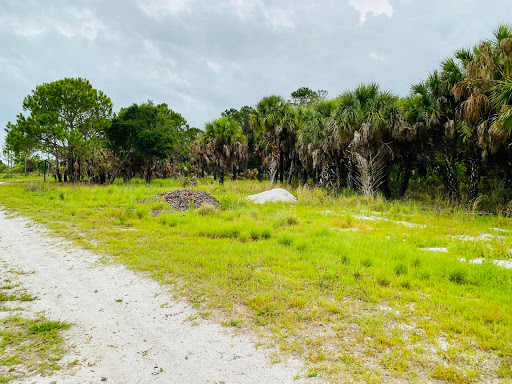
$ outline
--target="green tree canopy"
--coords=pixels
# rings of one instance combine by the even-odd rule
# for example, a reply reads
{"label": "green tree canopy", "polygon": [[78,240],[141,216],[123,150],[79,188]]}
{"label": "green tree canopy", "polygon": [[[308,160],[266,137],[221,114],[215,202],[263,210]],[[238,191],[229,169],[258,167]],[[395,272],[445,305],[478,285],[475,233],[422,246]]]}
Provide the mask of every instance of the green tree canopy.
{"label": "green tree canopy", "polygon": [[327,91],[321,90],[314,91],[307,87],[302,87],[291,93],[292,101],[296,105],[300,105],[302,106],[314,103],[323,100],[327,97]]}
{"label": "green tree canopy", "polygon": [[[17,136],[16,142],[36,146],[39,150],[54,155],[58,166],[60,157],[67,156],[68,175],[71,181],[77,181],[76,177],[72,171],[75,161],[86,155],[102,137],[103,131],[108,124],[112,113],[112,102],[104,93],[93,88],[88,80],[80,78],[66,78],[50,83],[45,83],[36,87],[23,101],[23,109],[26,113],[18,115],[16,124],[8,126],[8,137],[10,131],[15,130],[17,134],[12,134],[13,138]],[[24,139],[19,139],[20,134]]]}
{"label": "green tree canopy", "polygon": [[109,147],[122,161],[112,175],[110,183],[114,180],[118,172],[132,157],[137,156],[147,164],[146,180],[151,181],[151,165],[156,161],[169,159],[188,135],[197,136],[197,131],[190,131],[186,120],[178,113],[170,109],[165,103],[156,105],[149,101],[140,105],[134,104],[127,108],[122,108],[118,115],[114,117],[110,126],[106,131]]}

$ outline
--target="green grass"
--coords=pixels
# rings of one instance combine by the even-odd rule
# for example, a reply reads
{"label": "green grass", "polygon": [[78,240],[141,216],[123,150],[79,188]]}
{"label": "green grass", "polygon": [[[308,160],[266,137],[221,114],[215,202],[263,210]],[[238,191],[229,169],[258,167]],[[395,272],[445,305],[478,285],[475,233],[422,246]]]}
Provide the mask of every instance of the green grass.
{"label": "green grass", "polygon": [[[42,318],[37,320],[25,319],[16,316],[5,318],[0,321],[0,325],[1,329],[0,334],[1,339],[0,344],[0,377],[10,380],[32,375],[36,373],[50,373],[61,368],[58,363],[66,350],[62,345],[62,339],[59,334],[59,330],[69,328],[69,325],[58,322],[52,322]],[[21,377],[19,372],[24,372]]]}
{"label": "green grass", "polygon": [[[221,209],[207,208],[182,212],[171,211],[167,205],[153,198],[154,194],[181,188],[181,181],[155,180],[148,186],[137,181],[126,185],[101,186],[48,184],[40,189],[21,184],[0,186],[1,203],[45,224],[57,233],[93,250],[110,255],[134,269],[149,272],[157,279],[172,286],[204,312],[228,326],[251,330],[269,345],[278,347],[283,355],[298,354],[305,359],[308,372],[334,381],[391,382],[397,377],[413,382],[427,382],[433,379],[456,383],[476,382],[486,377],[511,380],[512,341],[512,272],[489,263],[480,265],[460,262],[459,258],[509,259],[512,241],[512,220],[502,217],[475,217],[459,207],[442,208],[417,202],[388,202],[380,198],[362,198],[349,193],[333,196],[321,190],[304,188],[290,189],[300,200],[296,205],[255,205],[242,200],[244,196],[271,188],[270,184],[248,181],[228,182],[221,187],[210,181],[200,181],[197,189],[213,194],[221,203]],[[482,371],[479,363],[482,359],[493,362],[491,370]],[[447,341],[448,352],[439,345],[439,337]],[[434,247],[448,249],[446,253],[425,250]],[[356,363],[346,356],[357,356]]]}
{"label": "green grass", "polygon": [[[37,374],[49,374],[61,368],[59,361],[67,350],[60,335],[59,330],[69,328],[69,324],[56,321],[50,321],[45,318],[30,319],[24,311],[24,302],[38,299],[27,293],[22,285],[17,281],[16,276],[24,273],[14,270],[10,270],[3,266],[0,270],[1,283],[0,288],[0,302],[4,305],[0,307],[0,382],[7,383],[14,379],[22,380]],[[7,301],[11,304],[7,307]]]}

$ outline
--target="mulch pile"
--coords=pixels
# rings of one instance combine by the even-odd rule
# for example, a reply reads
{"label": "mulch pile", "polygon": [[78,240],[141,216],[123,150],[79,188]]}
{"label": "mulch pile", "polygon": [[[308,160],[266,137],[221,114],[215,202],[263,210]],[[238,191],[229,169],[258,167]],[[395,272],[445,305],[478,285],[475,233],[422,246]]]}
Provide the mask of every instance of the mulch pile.
{"label": "mulch pile", "polygon": [[199,208],[202,204],[210,204],[216,207],[220,206],[220,202],[216,198],[209,194],[204,192],[192,190],[178,190],[162,193],[155,196],[158,198],[163,199],[174,208],[179,211],[184,211],[188,210],[190,201],[192,202],[195,209]]}

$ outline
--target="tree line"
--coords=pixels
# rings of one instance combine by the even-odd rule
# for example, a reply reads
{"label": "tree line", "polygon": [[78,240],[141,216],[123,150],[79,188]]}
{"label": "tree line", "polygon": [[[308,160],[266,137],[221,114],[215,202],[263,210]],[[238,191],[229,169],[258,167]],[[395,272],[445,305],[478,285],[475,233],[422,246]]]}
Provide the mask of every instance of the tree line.
{"label": "tree line", "polygon": [[225,110],[219,118],[205,124],[204,130],[189,127],[184,118],[165,104],[155,105],[151,102],[130,105],[114,115],[110,99],[84,79],[66,79],[38,86],[23,102],[24,113],[19,114],[15,123],[7,125],[6,149],[19,157],[37,151],[53,157],[58,180],[75,182],[84,178],[96,182],[113,182],[117,176],[126,181],[135,176],[143,177],[149,182],[153,176],[166,177],[175,175],[180,171],[202,177],[211,173],[222,185],[226,174],[231,177],[268,178],[271,183],[309,183],[328,189],[353,188],[368,196],[379,192],[388,197],[404,197],[412,177],[441,183],[448,199],[456,203],[464,197],[471,201],[478,199],[483,189],[499,188],[507,202],[512,198],[512,25],[500,25],[493,33],[492,38],[481,42],[470,49],[459,49],[421,82],[413,85],[409,96],[401,97],[382,89],[375,83],[362,84],[333,98],[329,98],[326,91],[303,87],[292,93],[289,100],[277,95],[266,96],[253,106]]}

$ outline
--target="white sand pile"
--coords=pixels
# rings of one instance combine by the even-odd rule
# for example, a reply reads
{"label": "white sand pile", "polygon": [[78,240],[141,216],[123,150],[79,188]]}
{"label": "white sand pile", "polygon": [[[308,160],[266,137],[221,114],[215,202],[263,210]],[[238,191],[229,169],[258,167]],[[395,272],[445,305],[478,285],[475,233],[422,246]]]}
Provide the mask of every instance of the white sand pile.
{"label": "white sand pile", "polygon": [[246,199],[255,203],[259,204],[263,204],[269,202],[297,202],[297,198],[290,193],[286,190],[281,188],[276,188],[269,191],[266,191],[258,194],[252,195],[247,196]]}

